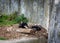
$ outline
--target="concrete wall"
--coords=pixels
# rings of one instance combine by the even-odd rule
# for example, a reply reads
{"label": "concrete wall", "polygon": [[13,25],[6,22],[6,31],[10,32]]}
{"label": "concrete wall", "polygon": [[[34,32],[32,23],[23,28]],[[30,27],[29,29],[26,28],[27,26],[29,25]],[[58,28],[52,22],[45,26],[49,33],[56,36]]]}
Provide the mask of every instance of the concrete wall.
{"label": "concrete wall", "polygon": [[48,5],[49,7],[48,2],[50,1],[46,0],[0,0],[0,12],[7,14],[8,14],[12,13],[16,11],[20,14],[24,14],[26,18],[27,17],[28,18],[30,23],[39,24],[46,28],[47,29],[48,28],[49,16],[48,11],[49,13],[48,8],[49,8]]}
{"label": "concrete wall", "polygon": [[55,0],[53,5],[52,12],[50,14],[50,18],[48,19],[50,19],[49,23],[48,36],[48,43],[60,43],[60,1],[59,0]]}

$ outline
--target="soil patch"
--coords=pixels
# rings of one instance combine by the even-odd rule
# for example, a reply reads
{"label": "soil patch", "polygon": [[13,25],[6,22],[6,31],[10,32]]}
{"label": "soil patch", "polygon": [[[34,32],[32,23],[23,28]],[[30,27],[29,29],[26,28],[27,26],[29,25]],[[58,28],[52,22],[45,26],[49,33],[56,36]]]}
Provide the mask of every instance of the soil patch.
{"label": "soil patch", "polygon": [[[40,38],[38,37],[43,36],[47,39],[48,38],[48,34],[46,30],[47,29],[42,29],[39,31],[35,31],[34,33],[30,32],[32,33],[25,33],[17,32],[16,30],[21,28],[18,28],[18,24],[15,24],[11,26],[1,26],[0,29],[0,37],[4,37],[9,40],[10,39],[18,39],[19,38],[20,39],[22,37],[36,37]],[[23,29],[23,28],[22,27],[22,29]],[[26,30],[26,29],[25,28],[25,30]]]}

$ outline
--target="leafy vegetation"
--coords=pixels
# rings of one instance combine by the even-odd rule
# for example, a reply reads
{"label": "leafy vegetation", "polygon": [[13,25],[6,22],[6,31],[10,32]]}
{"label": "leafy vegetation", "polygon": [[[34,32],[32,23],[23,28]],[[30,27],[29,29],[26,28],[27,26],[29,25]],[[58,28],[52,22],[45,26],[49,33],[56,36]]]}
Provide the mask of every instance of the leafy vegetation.
{"label": "leafy vegetation", "polygon": [[6,38],[2,37],[0,37],[0,40],[8,40]]}
{"label": "leafy vegetation", "polygon": [[25,16],[24,18],[24,14],[21,15],[15,18],[16,23],[25,22],[26,22],[27,24],[28,20]]}
{"label": "leafy vegetation", "polygon": [[26,22],[27,24],[28,20],[25,16],[24,18],[24,14],[20,15],[17,15],[16,11],[15,13],[9,15],[3,14],[0,16],[0,26],[8,26],[18,23],[22,22]]}

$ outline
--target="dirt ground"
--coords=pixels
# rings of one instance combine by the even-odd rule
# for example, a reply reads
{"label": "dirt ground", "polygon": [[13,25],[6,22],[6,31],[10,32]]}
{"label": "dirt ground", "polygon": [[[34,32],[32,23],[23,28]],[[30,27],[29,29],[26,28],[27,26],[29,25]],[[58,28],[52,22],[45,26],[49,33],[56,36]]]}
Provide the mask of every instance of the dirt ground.
{"label": "dirt ground", "polygon": [[4,37],[9,40],[10,39],[20,39],[22,37],[37,37],[44,36],[47,40],[48,38],[48,34],[46,30],[47,29],[42,29],[39,31],[35,31],[35,33],[24,33],[16,32],[17,29],[19,29],[21,28],[18,28],[18,24],[15,24],[11,26],[1,26],[0,29],[0,37]]}

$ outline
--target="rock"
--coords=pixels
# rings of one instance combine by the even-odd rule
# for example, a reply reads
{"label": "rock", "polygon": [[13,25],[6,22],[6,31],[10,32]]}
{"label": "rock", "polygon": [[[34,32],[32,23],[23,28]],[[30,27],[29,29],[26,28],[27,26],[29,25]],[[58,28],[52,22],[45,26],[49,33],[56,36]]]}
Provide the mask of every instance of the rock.
{"label": "rock", "polygon": [[8,31],[12,31],[12,27],[8,27],[7,30]]}
{"label": "rock", "polygon": [[30,29],[25,29],[19,28],[21,29],[16,29],[16,32],[25,33],[31,33],[36,32],[34,30]]}
{"label": "rock", "polygon": [[43,33],[43,35],[47,40],[48,38],[48,33]]}
{"label": "rock", "polygon": [[42,33],[46,33],[48,31],[46,29],[42,28],[41,31]]}

